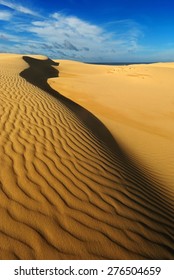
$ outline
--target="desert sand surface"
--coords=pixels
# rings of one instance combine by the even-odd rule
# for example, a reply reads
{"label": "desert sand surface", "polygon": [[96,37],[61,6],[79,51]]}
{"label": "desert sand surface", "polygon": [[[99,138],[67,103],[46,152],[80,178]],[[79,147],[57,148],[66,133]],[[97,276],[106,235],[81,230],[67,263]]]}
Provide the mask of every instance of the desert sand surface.
{"label": "desert sand surface", "polygon": [[54,78],[49,80],[50,85],[67,97],[73,100],[87,109],[100,119],[103,123],[110,131],[116,140],[131,157],[142,163],[158,177],[174,191],[174,174],[173,170],[174,164],[174,131],[173,127],[174,115],[174,95],[173,91],[174,85],[174,63],[159,63],[139,65],[117,66],[93,65],[70,61],[59,61],[59,79]]}
{"label": "desert sand surface", "polygon": [[144,65],[124,67],[88,65],[69,61],[54,61],[42,56],[0,54],[0,216],[0,259],[174,259],[174,191],[172,173],[173,158],[172,141],[174,136],[172,128],[174,97],[172,92],[174,64],[164,65]]}

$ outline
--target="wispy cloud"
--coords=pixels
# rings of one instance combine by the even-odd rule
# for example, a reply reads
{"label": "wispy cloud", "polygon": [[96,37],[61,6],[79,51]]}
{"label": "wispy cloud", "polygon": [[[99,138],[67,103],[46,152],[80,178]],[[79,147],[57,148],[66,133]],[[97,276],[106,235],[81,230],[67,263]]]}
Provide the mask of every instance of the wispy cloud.
{"label": "wispy cloud", "polygon": [[[54,58],[65,58],[90,61],[100,61],[127,60],[130,53],[136,52],[140,49],[139,40],[142,35],[141,27],[133,21],[128,19],[121,21],[113,22],[106,25],[100,26],[84,20],[79,17],[58,12],[45,16],[40,15],[36,18],[32,20],[27,15],[37,16],[39,13],[12,1],[0,0],[0,4],[14,10],[18,13],[14,13],[12,20],[6,24],[4,32],[6,34],[0,34],[3,41],[5,41],[5,37],[11,43],[6,47],[9,51],[25,53],[30,53],[34,51],[35,53],[44,54]],[[10,11],[9,14],[3,15],[4,20],[11,17]],[[17,17],[19,13],[26,14],[25,15]]]}
{"label": "wispy cloud", "polygon": [[1,0],[0,0],[0,4],[4,6],[14,10],[21,13],[32,15],[36,16],[37,15],[39,14],[34,11],[21,5],[11,1]]}
{"label": "wispy cloud", "polygon": [[9,11],[0,11],[0,20],[7,21],[9,21],[11,19],[12,15]]}
{"label": "wispy cloud", "polygon": [[[95,25],[74,16],[68,16],[61,13],[54,13],[46,19],[42,21],[33,21],[29,27],[28,25],[28,31],[32,33],[39,38],[44,41],[51,44],[54,48],[54,50],[58,50],[62,49],[67,55],[80,58],[86,57],[87,60],[94,60],[103,58],[104,60],[109,59],[107,60],[113,59],[113,54],[124,57],[130,52],[136,52],[139,48],[139,39],[142,35],[139,25],[138,27],[133,21],[127,20],[124,22],[120,22],[109,30],[109,32],[107,28]],[[53,48],[49,48],[51,51]]]}

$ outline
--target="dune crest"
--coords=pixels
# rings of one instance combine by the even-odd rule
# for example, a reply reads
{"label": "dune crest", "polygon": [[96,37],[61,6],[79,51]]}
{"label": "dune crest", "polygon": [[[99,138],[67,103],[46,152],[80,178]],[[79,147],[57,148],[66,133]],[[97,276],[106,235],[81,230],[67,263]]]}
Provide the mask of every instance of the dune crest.
{"label": "dune crest", "polygon": [[63,96],[47,84],[47,79],[59,74],[56,69],[57,65],[53,61],[39,57],[16,56],[4,55],[0,62],[0,114],[1,118],[0,155],[0,259],[174,259],[174,197],[172,191],[168,190],[149,173],[141,169],[127,154],[114,139],[107,128],[93,115],[81,106]]}
{"label": "dune crest", "polygon": [[174,152],[173,143],[174,139],[173,120],[173,104],[174,96],[173,92],[174,84],[174,63],[161,63],[120,66],[97,65],[93,65],[72,61],[59,60],[59,66],[56,66],[59,72],[59,78],[50,78],[48,81],[51,87],[58,91],[63,95],[71,99],[87,109],[100,119],[109,130],[116,140],[133,160],[140,163],[143,162],[144,167],[152,171],[170,190],[174,189],[174,181],[173,164]]}

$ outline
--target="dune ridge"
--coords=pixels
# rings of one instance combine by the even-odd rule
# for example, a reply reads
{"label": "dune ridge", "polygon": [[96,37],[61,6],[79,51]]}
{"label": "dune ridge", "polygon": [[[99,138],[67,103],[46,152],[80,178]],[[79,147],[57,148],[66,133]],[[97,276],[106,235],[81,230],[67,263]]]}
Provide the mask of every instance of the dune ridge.
{"label": "dune ridge", "polygon": [[0,59],[0,114],[1,118],[0,155],[0,259],[174,259],[174,198],[172,190],[165,188],[161,182],[157,180],[153,174],[146,172],[131,159],[112,136],[107,128],[93,115],[88,111],[50,87],[46,80],[58,74],[56,63],[47,58],[42,57],[2,55]]}
{"label": "dune ridge", "polygon": [[87,109],[100,119],[109,130],[122,148],[135,161],[143,164],[142,168],[146,168],[152,171],[163,183],[167,188],[174,189],[174,183],[173,164],[174,152],[173,143],[174,139],[173,122],[173,103],[174,97],[173,92],[174,82],[173,78],[174,72],[174,63],[161,63],[121,66],[93,65],[72,61],[59,60],[59,66],[55,66],[59,71],[59,78],[50,78],[48,81],[51,86],[65,96],[71,99]]}

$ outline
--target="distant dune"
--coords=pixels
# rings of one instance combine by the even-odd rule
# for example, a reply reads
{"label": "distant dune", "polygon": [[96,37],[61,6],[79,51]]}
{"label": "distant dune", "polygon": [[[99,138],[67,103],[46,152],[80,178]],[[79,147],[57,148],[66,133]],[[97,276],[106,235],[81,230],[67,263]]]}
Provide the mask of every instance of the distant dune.
{"label": "distant dune", "polygon": [[174,137],[173,125],[174,109],[173,79],[174,64],[137,65],[124,67],[88,65],[70,61],[53,61],[43,56],[29,56],[1,54],[0,59],[0,221],[0,259],[174,259],[174,181],[173,177],[174,157],[173,143]]}

